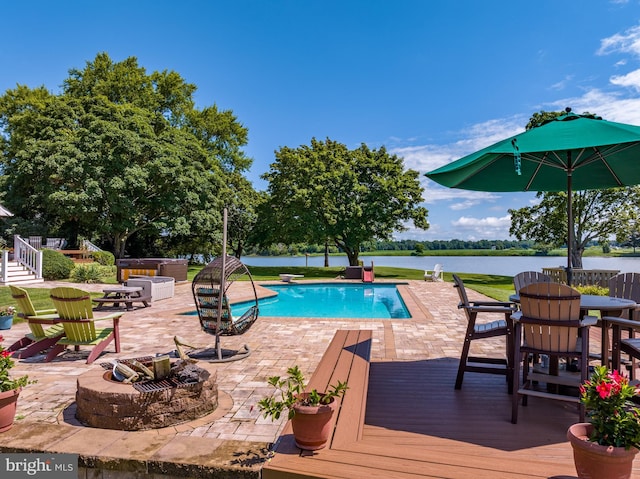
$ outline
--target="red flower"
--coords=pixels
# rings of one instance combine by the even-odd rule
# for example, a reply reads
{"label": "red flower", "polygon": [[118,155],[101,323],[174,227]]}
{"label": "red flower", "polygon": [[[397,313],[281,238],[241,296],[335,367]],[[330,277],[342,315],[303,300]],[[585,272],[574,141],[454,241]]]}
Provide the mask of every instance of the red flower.
{"label": "red flower", "polygon": [[612,388],[612,385],[609,383],[601,383],[596,387],[596,391],[598,392],[600,397],[603,399],[610,397]]}

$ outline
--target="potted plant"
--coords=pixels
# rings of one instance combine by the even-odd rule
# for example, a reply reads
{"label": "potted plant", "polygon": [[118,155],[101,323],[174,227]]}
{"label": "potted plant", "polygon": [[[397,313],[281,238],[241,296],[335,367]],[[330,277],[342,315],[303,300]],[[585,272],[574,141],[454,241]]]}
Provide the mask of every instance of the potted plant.
{"label": "potted plant", "polygon": [[616,371],[609,371],[606,366],[595,367],[592,377],[580,386],[581,401],[585,407],[589,423],[580,423],[572,425],[567,432],[567,436],[573,448],[575,465],[579,478],[611,478],[622,479],[631,477],[633,461],[640,447],[640,411],[630,400],[640,392],[638,388],[629,384],[628,378]]}
{"label": "potted plant", "polygon": [[11,328],[15,311],[15,307],[11,306],[0,308],[0,330],[6,330]]}
{"label": "potted plant", "polygon": [[268,379],[268,383],[277,389],[276,395],[265,397],[257,403],[265,418],[269,417],[273,420],[279,419],[283,411],[288,410],[288,417],[291,421],[296,445],[301,449],[310,450],[315,450],[323,448],[328,440],[330,433],[331,418],[337,406],[336,398],[343,396],[348,387],[346,382],[339,382],[328,390],[320,393],[315,389],[305,392],[305,378],[297,365],[287,370],[287,377],[273,376]]}
{"label": "potted plant", "polygon": [[[10,374],[10,369],[14,366],[14,362],[11,358],[11,353],[0,345],[0,432],[7,431],[12,427],[15,415],[18,397],[23,387],[34,381],[29,381],[27,375],[16,378],[12,378]],[[0,334],[0,344],[4,339]]]}

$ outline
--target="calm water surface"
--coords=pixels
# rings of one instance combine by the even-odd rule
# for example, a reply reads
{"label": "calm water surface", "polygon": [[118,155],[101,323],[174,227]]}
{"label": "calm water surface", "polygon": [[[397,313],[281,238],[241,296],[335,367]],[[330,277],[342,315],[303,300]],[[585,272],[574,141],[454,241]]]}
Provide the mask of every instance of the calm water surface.
{"label": "calm water surface", "polygon": [[[411,317],[399,293],[395,284],[347,284],[343,283],[326,285],[318,284],[291,283],[287,285],[269,285],[265,287],[279,293],[274,297],[259,299],[260,316],[335,318],[358,318],[401,319]],[[233,316],[241,316],[254,302],[233,304]]]}
{"label": "calm water surface", "polygon": [[[499,256],[495,257],[477,256],[360,256],[366,266],[373,261],[374,265],[418,269],[432,269],[436,263],[442,263],[446,272],[454,272],[513,276],[522,271],[541,271],[543,267],[566,267],[566,258],[560,257],[519,257]],[[253,266],[274,266],[286,268],[286,266],[305,266],[322,267],[324,263],[324,256],[307,257],[243,257],[242,260],[245,264]],[[640,258],[620,258],[586,257],[583,261],[583,268],[588,269],[610,269],[622,272],[640,272]],[[348,262],[346,256],[332,256],[329,260],[330,266],[347,266]]]}

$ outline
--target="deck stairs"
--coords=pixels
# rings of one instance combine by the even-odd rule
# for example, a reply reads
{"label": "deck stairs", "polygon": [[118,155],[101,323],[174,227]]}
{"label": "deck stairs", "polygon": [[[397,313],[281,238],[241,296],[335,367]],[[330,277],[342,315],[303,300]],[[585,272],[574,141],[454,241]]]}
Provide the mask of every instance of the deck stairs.
{"label": "deck stairs", "polygon": [[0,285],[5,286],[11,284],[15,285],[17,284],[40,283],[44,282],[44,278],[37,278],[35,273],[15,261],[8,261],[6,266],[6,276],[3,278],[0,277]]}

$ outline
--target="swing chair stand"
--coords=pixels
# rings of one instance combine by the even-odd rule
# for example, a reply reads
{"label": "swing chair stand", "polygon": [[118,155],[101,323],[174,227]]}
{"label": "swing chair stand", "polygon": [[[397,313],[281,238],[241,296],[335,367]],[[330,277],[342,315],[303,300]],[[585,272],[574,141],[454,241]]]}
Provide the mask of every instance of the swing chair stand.
{"label": "swing chair stand", "polygon": [[184,339],[175,335],[174,340],[176,347],[176,353],[182,360],[194,362],[200,360],[215,363],[220,363],[236,361],[248,357],[251,353],[250,349],[246,344],[239,350],[222,349],[218,339],[214,347],[200,346],[196,346],[186,343]]}

